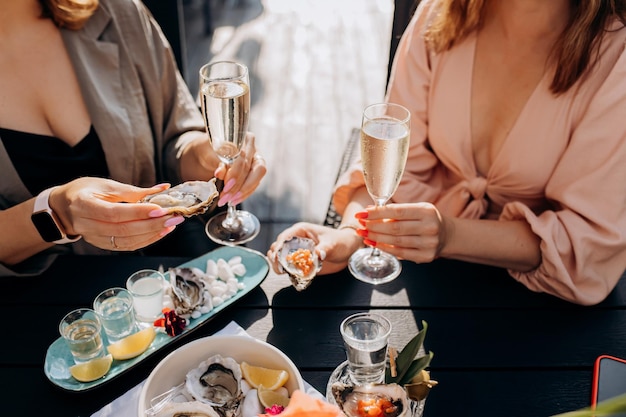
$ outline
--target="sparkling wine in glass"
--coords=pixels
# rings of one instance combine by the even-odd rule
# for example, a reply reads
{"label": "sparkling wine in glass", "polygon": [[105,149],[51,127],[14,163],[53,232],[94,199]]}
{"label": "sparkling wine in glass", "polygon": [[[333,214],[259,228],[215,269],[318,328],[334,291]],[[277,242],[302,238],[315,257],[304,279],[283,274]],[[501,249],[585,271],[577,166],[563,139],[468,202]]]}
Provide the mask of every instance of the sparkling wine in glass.
{"label": "sparkling wine in glass", "polygon": [[[364,109],[360,137],[362,163],[367,190],[377,206],[384,206],[397,189],[405,167],[408,153],[410,130],[410,112],[402,106],[391,103],[372,104]],[[380,284],[388,282],[396,278],[401,270],[401,263],[392,255],[378,249],[365,247],[358,250],[351,256],[348,266],[351,273],[359,280],[373,284]]]}
{"label": "sparkling wine in glass", "polygon": [[[245,140],[248,126],[250,106],[250,99],[249,76],[247,67],[239,63],[226,61],[220,61],[204,65],[200,70],[200,86],[201,106],[207,132],[214,150],[222,162],[229,167],[239,155]],[[227,210],[212,217],[206,225],[206,233],[215,242],[226,245],[233,245],[245,243],[255,238],[260,231],[260,224],[256,216],[246,211],[238,210],[229,201]]]}

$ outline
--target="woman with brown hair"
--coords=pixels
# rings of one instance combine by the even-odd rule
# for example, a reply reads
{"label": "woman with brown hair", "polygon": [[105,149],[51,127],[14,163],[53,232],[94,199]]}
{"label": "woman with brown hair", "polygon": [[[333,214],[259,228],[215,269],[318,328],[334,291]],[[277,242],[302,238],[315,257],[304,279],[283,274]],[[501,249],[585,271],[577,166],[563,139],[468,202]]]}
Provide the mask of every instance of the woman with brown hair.
{"label": "woman with brown hair", "polygon": [[[38,274],[59,253],[106,253],[137,250],[153,244],[172,232],[184,219],[180,216],[168,214],[151,204],[131,204],[148,194],[165,189],[168,185],[190,180],[207,180],[218,176],[226,185],[218,203],[238,202],[248,197],[258,185],[267,170],[261,157],[255,158],[254,136],[249,133],[241,156],[230,170],[226,170],[212,150],[199,110],[178,70],[170,48],[159,27],[140,0],[0,0],[0,179],[0,227],[3,237],[0,243],[0,275]],[[183,226],[197,220],[189,219]]]}
{"label": "woman with brown hair", "polygon": [[325,257],[323,273],[330,273],[345,267],[352,252],[365,242],[408,261],[429,262],[437,258],[456,259],[507,268],[511,276],[531,289],[585,305],[601,302],[613,288],[626,268],[626,64],[624,18],[626,14],[626,3],[622,0],[423,0],[404,34],[396,54],[386,100],[411,109],[411,147],[404,176],[391,204],[383,208],[372,208],[359,165],[354,166],[338,181],[332,201],[344,219],[338,230],[300,222],[280,234],[268,253],[273,260],[280,243],[291,235],[308,235],[318,242],[317,250]]}

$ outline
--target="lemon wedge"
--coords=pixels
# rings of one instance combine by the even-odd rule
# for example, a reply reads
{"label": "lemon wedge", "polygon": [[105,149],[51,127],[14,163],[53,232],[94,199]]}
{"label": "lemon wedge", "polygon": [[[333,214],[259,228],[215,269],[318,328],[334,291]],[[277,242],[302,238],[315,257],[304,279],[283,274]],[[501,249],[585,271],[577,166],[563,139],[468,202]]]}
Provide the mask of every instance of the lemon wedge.
{"label": "lemon wedge", "polygon": [[150,346],[155,338],[156,334],[155,329],[151,326],[126,337],[112,344],[107,347],[108,352],[112,355],[113,359],[118,360],[125,360],[133,358],[145,352]]}
{"label": "lemon wedge", "polygon": [[283,370],[272,369],[251,365],[246,362],[240,364],[243,376],[250,385],[255,388],[263,387],[267,390],[274,390],[282,386],[287,382],[289,375],[287,371]]}
{"label": "lemon wedge", "polygon": [[272,390],[266,389],[262,386],[260,386],[257,391],[259,400],[264,407],[269,408],[275,405],[279,405],[285,407],[289,404],[290,398],[284,395]]}
{"label": "lemon wedge", "polygon": [[112,355],[110,354],[103,357],[96,358],[84,363],[74,365],[69,368],[70,374],[77,380],[81,382],[90,382],[98,379],[107,374],[111,367],[113,359]]}

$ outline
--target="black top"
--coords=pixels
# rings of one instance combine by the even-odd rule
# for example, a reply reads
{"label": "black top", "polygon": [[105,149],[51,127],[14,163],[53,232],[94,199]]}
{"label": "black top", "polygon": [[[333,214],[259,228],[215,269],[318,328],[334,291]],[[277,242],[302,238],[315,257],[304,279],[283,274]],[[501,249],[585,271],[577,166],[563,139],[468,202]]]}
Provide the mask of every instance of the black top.
{"label": "black top", "polygon": [[49,187],[65,183],[83,176],[108,177],[109,173],[101,143],[95,130],[92,126],[87,134],[79,143],[72,147],[63,141],[55,137],[13,130],[0,127],[0,137],[17,172],[27,188],[34,195]]}

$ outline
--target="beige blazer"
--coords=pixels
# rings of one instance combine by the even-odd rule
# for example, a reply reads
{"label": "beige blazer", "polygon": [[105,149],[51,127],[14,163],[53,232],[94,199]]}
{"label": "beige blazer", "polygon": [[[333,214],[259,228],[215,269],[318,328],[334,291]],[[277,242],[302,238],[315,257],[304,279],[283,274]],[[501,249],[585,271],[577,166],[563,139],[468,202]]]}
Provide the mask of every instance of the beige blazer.
{"label": "beige blazer", "polygon": [[[150,186],[163,181],[180,182],[176,150],[177,140],[184,132],[192,130],[204,131],[202,116],[178,69],[170,47],[162,32],[143,4],[138,0],[100,0],[100,7],[80,31],[62,30],[62,36],[76,72],[85,102],[93,125],[101,141],[111,178],[121,182],[142,186]],[[20,179],[0,140],[0,209],[6,209],[33,197]],[[86,253],[109,253],[92,246],[81,240],[71,245],[59,245],[12,268],[0,264],[0,276],[37,274],[52,262],[54,255],[63,252]]]}

